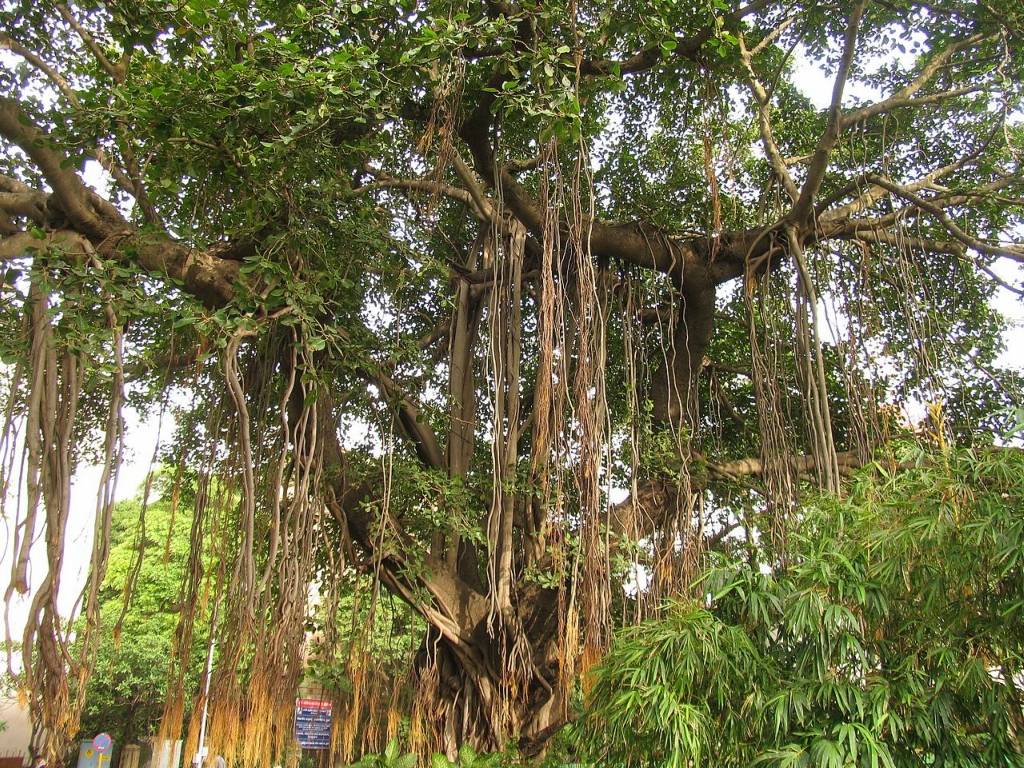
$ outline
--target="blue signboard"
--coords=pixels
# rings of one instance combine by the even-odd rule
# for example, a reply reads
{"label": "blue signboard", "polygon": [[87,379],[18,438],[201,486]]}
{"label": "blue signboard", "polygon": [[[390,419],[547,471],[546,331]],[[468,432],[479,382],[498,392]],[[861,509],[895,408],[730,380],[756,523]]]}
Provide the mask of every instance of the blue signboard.
{"label": "blue signboard", "polygon": [[330,743],[332,724],[332,701],[300,698],[296,700],[295,717],[296,738],[301,748],[306,749],[326,749],[330,747]]}

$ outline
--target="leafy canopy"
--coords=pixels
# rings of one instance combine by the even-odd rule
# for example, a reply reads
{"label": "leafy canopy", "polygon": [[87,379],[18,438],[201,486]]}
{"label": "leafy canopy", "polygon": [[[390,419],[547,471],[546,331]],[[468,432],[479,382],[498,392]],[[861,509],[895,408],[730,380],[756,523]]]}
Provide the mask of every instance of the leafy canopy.
{"label": "leafy canopy", "polygon": [[[838,2],[608,0],[599,4],[516,2],[213,0],[8,1],[0,4],[0,313],[2,502],[16,519],[11,593],[40,587],[23,643],[36,649],[25,684],[51,760],[78,726],[81,703],[68,678],[87,679],[101,629],[115,471],[125,448],[124,408],[172,417],[175,435],[163,458],[190,482],[194,548],[176,632],[190,639],[203,594],[223,605],[223,644],[211,695],[210,743],[230,760],[261,765],[285,752],[312,588],[366,575],[417,614],[423,631],[407,697],[351,696],[371,711],[349,713],[337,759],[383,750],[406,717],[415,752],[496,751],[513,739],[525,753],[539,752],[570,716],[576,680],[607,651],[614,628],[661,612],[665,597],[690,595],[717,557],[743,552],[763,600],[761,632],[803,619],[784,612],[805,590],[798,567],[812,545],[841,546],[804,503],[820,489],[841,496],[850,476],[914,428],[944,449],[991,446],[1007,407],[1021,407],[1021,374],[999,368],[1006,322],[991,306],[999,292],[1021,293],[1022,16],[985,0]],[[106,466],[79,658],[69,669],[56,604],[74,463],[86,456]],[[738,665],[768,651],[762,638],[716,611],[692,614],[695,661],[717,648]],[[710,750],[734,691],[723,689],[715,711],[686,702],[691,752]],[[852,742],[785,708],[772,742],[786,751],[792,722],[829,744]],[[186,660],[171,680],[164,730],[183,731]],[[29,584],[29,541],[45,538],[49,578]],[[334,680],[352,679],[378,648],[367,630],[365,644]],[[829,614],[836,627],[869,607],[857,596]],[[224,564],[204,582],[198,552],[215,550]],[[802,60],[825,78],[819,93],[799,75]],[[864,725],[898,759],[882,730]]]}

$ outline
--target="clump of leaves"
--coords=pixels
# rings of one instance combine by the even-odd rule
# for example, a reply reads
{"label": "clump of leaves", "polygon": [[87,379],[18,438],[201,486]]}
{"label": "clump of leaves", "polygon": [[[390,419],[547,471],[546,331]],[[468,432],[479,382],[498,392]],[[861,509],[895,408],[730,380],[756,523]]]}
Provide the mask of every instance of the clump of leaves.
{"label": "clump of leaves", "polygon": [[630,766],[885,766],[954,765],[959,766],[1024,766],[1023,723],[1019,688],[1024,639],[1024,451],[1010,449],[919,454],[892,473],[880,465],[860,475],[846,500],[823,498],[804,507],[788,568],[771,571],[744,563],[727,563],[707,578],[711,606],[688,603],[671,606],[664,617],[623,633],[603,666],[596,671],[588,709],[578,731],[583,752],[599,764]]}
{"label": "clump of leaves", "polygon": [[[501,766],[502,757],[501,753],[479,754],[469,745],[463,745],[459,750],[457,762],[452,762],[445,754],[435,753],[430,757],[430,768],[497,768]],[[351,764],[350,768],[416,768],[418,761],[415,753],[401,754],[399,740],[391,739],[383,753],[366,755],[355,763]]]}
{"label": "clump of leaves", "polygon": [[459,750],[457,762],[453,762],[444,755],[436,752],[431,759],[431,768],[499,768],[503,762],[501,753],[479,754],[469,745],[463,745]]}
{"label": "clump of leaves", "polygon": [[417,768],[417,756],[413,753],[401,754],[399,739],[392,739],[387,745],[383,753],[364,755],[360,760],[351,764],[349,768]]}

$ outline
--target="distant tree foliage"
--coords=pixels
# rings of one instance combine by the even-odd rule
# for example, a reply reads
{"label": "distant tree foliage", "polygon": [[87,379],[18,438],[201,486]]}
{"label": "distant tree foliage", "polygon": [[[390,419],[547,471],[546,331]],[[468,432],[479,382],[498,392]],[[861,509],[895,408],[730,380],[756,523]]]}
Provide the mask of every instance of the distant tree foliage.
{"label": "distant tree foliage", "polygon": [[[139,497],[116,505],[111,522],[109,566],[100,591],[101,634],[97,646],[95,667],[85,692],[80,738],[90,738],[103,731],[111,734],[117,748],[155,737],[163,712],[169,660],[176,655],[191,661],[187,680],[190,699],[200,688],[209,631],[205,626],[194,639],[195,648],[177,649],[174,634],[182,608],[180,591],[189,555],[190,508],[175,507],[170,496],[158,496],[155,490],[149,500]],[[126,590],[131,599],[126,606]]]}

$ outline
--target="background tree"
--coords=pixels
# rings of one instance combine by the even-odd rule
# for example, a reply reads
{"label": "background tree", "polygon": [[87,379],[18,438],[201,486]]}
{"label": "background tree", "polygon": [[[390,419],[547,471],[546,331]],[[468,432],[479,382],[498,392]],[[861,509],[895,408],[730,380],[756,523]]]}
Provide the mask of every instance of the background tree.
{"label": "background tree", "polygon": [[[687,590],[713,548],[741,546],[753,564],[785,566],[805,485],[840,492],[844,475],[884,445],[904,404],[932,402],[930,430],[938,442],[987,443],[998,410],[1019,400],[1019,380],[996,369],[1002,323],[988,303],[999,286],[1020,293],[1020,14],[981,2],[697,3],[483,4],[188,0],[180,4],[9,2],[3,6],[2,184],[0,259],[4,259],[5,485],[26,479],[11,590],[27,590],[27,542],[42,529],[50,565],[23,641],[40,659],[26,676],[36,718],[48,727],[52,756],[77,726],[81,703],[71,696],[66,674],[88,678],[109,536],[110,487],[102,492],[80,663],[70,659],[54,613],[72,467],[84,450],[117,467],[125,401],[156,401],[174,410],[177,436],[168,454],[196,478],[192,548],[204,539],[231,556],[215,583],[223,606],[222,650],[211,694],[211,746],[258,766],[288,742],[310,584],[353,568],[414,608],[428,627],[415,666],[422,751],[490,750],[515,739],[527,753],[541,748],[569,717],[574,680],[604,654],[614,625],[658,610],[664,596]],[[194,555],[184,587],[179,641],[188,648],[204,581]],[[812,101],[795,76],[798,59],[821,67],[826,98]],[[163,729],[183,728],[184,681],[173,679]],[[87,184],[85,168],[107,174]]]}
{"label": "background tree", "polygon": [[95,667],[84,696],[80,738],[91,738],[102,731],[112,734],[117,748],[156,736],[162,715],[168,678],[168,660],[178,655],[190,661],[186,694],[191,702],[200,687],[209,631],[203,626],[193,639],[193,648],[178,650],[174,639],[180,611],[180,591],[190,554],[191,506],[176,504],[171,494],[158,497],[155,489],[150,500],[140,497],[116,504],[111,521],[108,569],[100,591],[100,634],[97,645]]}

